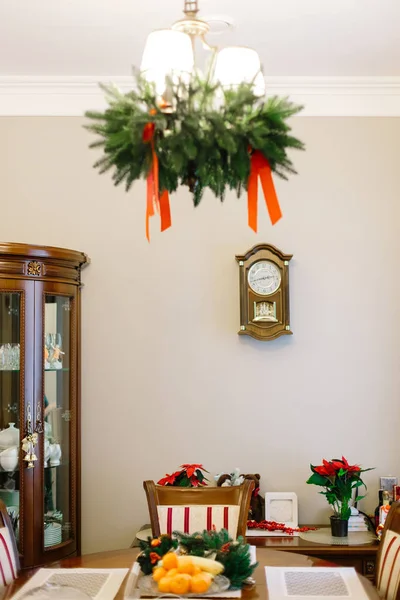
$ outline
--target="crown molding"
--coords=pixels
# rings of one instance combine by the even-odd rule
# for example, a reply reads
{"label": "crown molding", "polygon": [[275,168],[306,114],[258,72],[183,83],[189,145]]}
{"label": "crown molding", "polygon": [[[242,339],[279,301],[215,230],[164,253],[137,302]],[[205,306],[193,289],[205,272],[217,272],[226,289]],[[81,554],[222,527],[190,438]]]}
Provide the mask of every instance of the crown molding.
{"label": "crown molding", "polygon": [[[304,105],[304,109],[299,116],[341,116],[400,117],[400,77],[266,77],[267,93],[271,95],[289,96],[293,102]],[[106,106],[103,94],[98,86],[98,82],[112,82],[123,91],[128,91],[132,86],[132,78],[128,76],[68,76],[64,77],[48,76],[31,77],[27,76],[1,76],[0,81],[0,116],[82,116],[86,110],[102,110]]]}

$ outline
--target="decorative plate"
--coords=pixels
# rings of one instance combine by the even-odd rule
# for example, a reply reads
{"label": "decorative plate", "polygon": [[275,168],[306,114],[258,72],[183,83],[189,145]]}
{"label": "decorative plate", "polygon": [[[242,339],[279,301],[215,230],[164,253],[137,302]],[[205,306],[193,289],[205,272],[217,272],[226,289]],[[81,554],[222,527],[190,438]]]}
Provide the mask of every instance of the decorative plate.
{"label": "decorative plate", "polygon": [[[180,596],[185,598],[210,596],[221,593],[230,587],[230,580],[226,577],[222,575],[217,575],[213,580],[210,587],[207,592],[201,593],[191,593]],[[173,596],[176,594],[167,594],[158,590],[157,581],[156,583],[151,575],[147,575],[140,578],[138,582],[138,588],[143,595],[150,596]]]}

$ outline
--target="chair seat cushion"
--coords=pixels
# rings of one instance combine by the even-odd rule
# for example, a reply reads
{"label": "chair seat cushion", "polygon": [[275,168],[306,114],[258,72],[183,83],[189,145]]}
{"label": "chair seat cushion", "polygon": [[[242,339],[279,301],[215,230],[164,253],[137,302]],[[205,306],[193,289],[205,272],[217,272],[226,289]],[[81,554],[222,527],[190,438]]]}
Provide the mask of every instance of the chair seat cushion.
{"label": "chair seat cushion", "polygon": [[400,573],[400,535],[392,530],[387,530],[382,541],[381,558],[381,562],[379,568],[377,587],[380,596],[386,598],[396,598],[397,590],[399,585]]}
{"label": "chair seat cushion", "polygon": [[193,533],[199,531],[216,529],[217,531],[223,528],[228,530],[230,536],[236,540],[240,507],[239,505],[227,505],[229,506],[217,505],[208,506],[202,505],[191,505],[187,506],[181,505],[159,505],[157,508],[161,534],[166,534],[171,535],[173,531],[178,531],[186,533]]}

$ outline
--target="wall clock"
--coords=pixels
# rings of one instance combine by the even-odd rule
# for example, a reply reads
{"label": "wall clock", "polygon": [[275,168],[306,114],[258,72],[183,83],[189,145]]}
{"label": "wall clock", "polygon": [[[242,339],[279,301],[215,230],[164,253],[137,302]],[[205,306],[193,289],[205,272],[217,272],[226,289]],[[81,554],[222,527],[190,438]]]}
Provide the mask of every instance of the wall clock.
{"label": "wall clock", "polygon": [[240,305],[240,329],[238,333],[242,335],[248,335],[259,340],[271,340],[283,335],[292,334],[290,327],[289,294],[289,262],[293,256],[284,253],[272,245],[268,244],[260,244],[253,247],[245,255],[236,255],[236,259],[239,265]]}

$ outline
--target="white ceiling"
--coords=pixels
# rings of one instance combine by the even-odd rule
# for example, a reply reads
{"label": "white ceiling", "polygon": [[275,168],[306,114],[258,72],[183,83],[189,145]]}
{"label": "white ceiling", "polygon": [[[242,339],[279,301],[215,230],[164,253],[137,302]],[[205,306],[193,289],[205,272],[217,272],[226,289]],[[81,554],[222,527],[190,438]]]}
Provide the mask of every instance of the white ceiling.
{"label": "white ceiling", "polygon": [[[260,53],[266,76],[400,76],[400,0],[200,0],[201,15],[228,15],[235,23],[233,30],[221,35],[213,35],[209,41],[223,45],[247,45],[253,47]],[[139,65],[146,36],[152,29],[167,27],[181,16],[183,0],[0,0],[0,76],[128,76],[132,65]]]}

